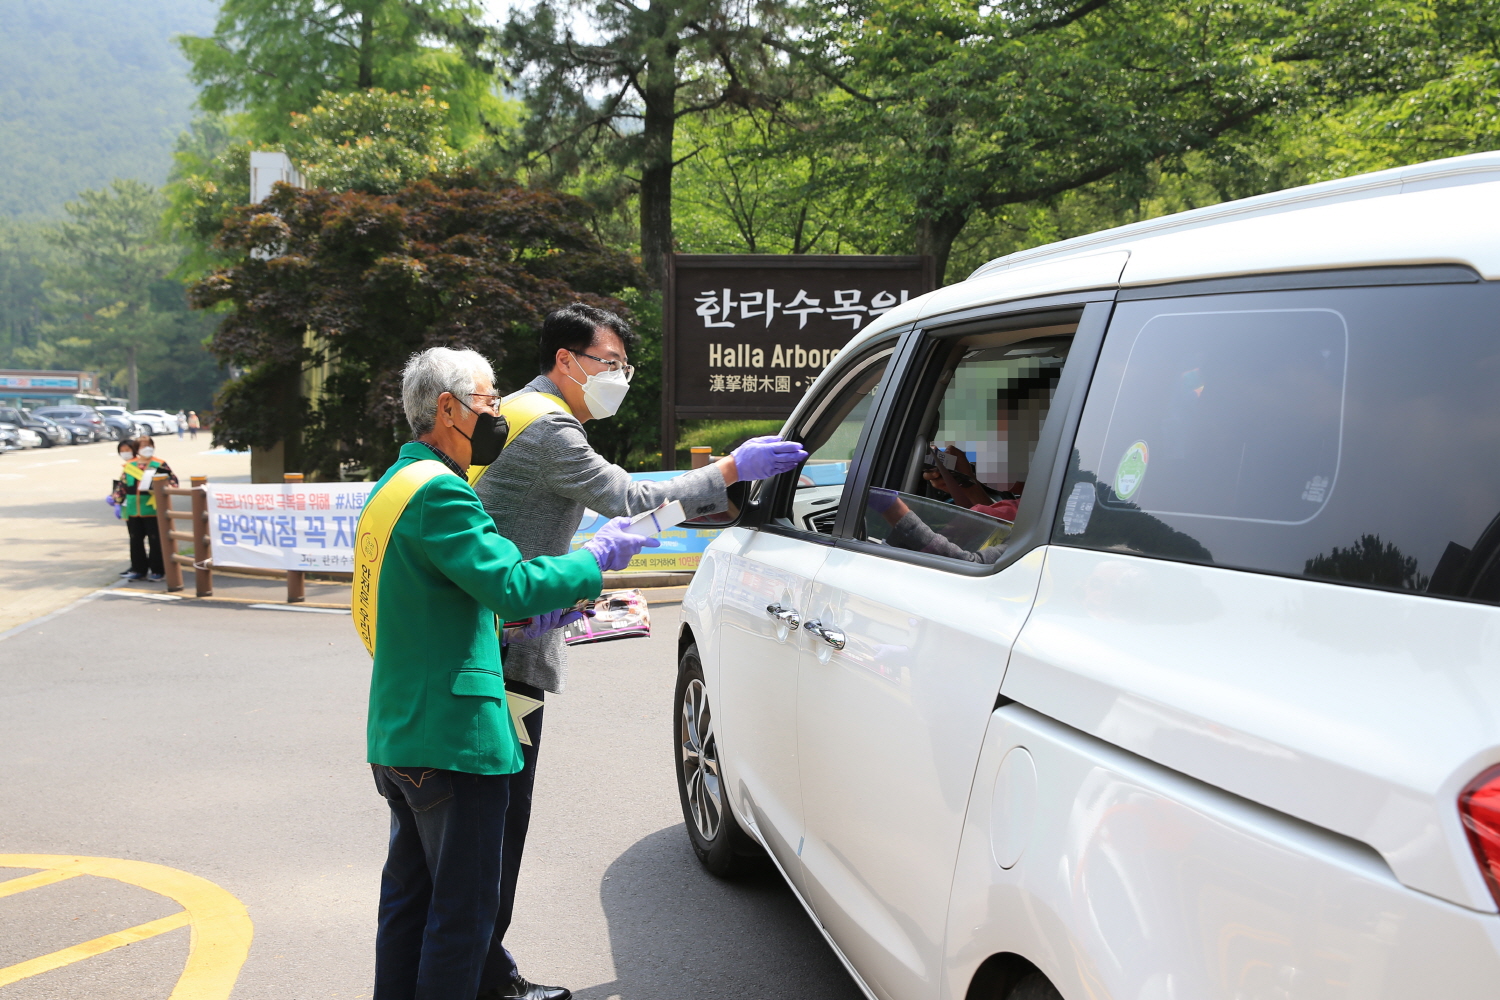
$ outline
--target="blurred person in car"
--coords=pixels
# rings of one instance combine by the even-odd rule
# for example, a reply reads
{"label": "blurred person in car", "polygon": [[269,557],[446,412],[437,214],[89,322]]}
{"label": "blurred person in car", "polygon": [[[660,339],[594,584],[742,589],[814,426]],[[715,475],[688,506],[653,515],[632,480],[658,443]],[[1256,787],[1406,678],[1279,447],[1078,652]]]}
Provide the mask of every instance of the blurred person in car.
{"label": "blurred person in car", "polygon": [[123,464],[121,476],[115,483],[114,500],[125,518],[129,536],[131,566],[121,575],[132,580],[148,579],[156,582],[164,579],[164,564],[155,503],[150,486],[157,478],[164,478],[169,487],[177,487],[178,481],[169,466],[155,455],[155,445],[152,438],[145,436],[133,441],[121,441],[117,452]]}

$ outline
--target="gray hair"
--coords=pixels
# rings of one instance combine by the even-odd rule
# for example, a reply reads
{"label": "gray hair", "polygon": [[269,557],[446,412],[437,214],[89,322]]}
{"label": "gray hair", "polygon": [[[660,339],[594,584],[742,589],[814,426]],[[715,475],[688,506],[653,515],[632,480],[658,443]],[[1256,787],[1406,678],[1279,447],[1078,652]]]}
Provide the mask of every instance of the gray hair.
{"label": "gray hair", "polygon": [[493,383],[494,375],[491,363],[476,351],[435,347],[412,355],[403,372],[402,395],[405,414],[414,434],[421,437],[434,429],[438,399],[445,390],[468,405],[472,405],[472,396],[480,379]]}

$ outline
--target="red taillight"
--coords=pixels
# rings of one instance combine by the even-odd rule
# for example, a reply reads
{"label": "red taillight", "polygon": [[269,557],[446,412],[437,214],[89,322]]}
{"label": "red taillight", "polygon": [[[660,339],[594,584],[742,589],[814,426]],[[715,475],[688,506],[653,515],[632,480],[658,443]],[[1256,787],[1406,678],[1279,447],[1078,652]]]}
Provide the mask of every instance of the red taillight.
{"label": "red taillight", "polygon": [[1465,788],[1459,796],[1459,810],[1473,849],[1494,899],[1500,905],[1500,764],[1485,771]]}

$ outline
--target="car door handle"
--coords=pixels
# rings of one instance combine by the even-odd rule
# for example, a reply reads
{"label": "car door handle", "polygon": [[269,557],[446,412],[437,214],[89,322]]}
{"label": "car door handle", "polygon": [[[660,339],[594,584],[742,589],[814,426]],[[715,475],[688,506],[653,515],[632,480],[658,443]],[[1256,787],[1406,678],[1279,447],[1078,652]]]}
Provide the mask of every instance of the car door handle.
{"label": "car door handle", "polygon": [[805,623],[804,627],[806,631],[820,637],[835,649],[842,650],[847,642],[844,633],[834,628],[825,626],[818,620],[814,619]]}
{"label": "car door handle", "polygon": [[795,630],[799,628],[801,624],[800,615],[794,610],[782,608],[779,604],[772,603],[766,607],[766,613],[790,629]]}

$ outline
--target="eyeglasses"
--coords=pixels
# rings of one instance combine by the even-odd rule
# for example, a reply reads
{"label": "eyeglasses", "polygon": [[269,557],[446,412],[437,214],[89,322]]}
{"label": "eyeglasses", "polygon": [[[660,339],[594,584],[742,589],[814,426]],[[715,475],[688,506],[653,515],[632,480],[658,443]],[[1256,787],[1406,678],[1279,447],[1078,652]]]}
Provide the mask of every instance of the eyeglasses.
{"label": "eyeglasses", "polygon": [[635,367],[621,362],[597,357],[583,352],[571,351],[576,356],[586,357],[603,365],[611,372],[622,371],[628,383],[633,377]]}
{"label": "eyeglasses", "polygon": [[477,401],[483,400],[488,402],[479,402],[478,405],[484,406],[492,410],[498,409],[499,401],[504,397],[500,394],[486,394],[474,392],[470,394],[470,398]]}

